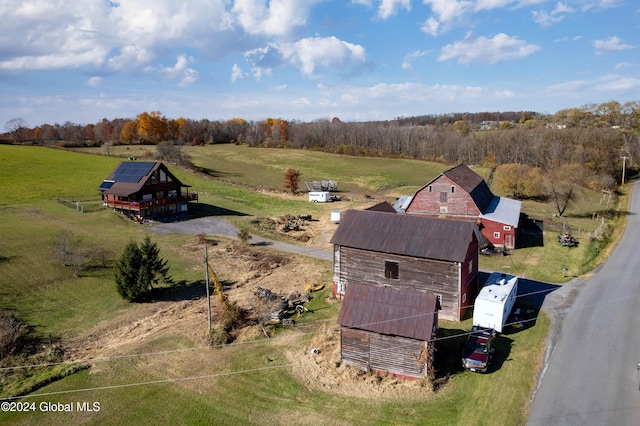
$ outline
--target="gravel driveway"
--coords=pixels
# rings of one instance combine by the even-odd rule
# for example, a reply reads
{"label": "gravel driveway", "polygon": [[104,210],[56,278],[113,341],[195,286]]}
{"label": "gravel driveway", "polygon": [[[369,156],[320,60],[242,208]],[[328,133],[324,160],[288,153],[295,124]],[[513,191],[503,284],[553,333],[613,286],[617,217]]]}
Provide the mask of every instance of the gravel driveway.
{"label": "gravel driveway", "polygon": [[[165,223],[159,223],[152,225],[149,229],[153,232],[160,234],[168,234],[173,233],[197,235],[201,233],[232,238],[236,238],[239,230],[224,219],[213,217],[205,217],[195,219]],[[251,244],[268,246],[278,250],[305,255],[319,259],[333,261],[333,253],[329,250],[301,246],[274,241],[251,235]]]}

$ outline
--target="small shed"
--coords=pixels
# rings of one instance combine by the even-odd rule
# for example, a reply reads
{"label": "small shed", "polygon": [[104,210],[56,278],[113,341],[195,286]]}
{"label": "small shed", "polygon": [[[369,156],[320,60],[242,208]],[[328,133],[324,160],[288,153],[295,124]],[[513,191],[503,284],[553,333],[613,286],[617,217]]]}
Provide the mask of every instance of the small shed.
{"label": "small shed", "polygon": [[434,347],[438,324],[437,300],[435,294],[356,284],[350,284],[343,302],[338,319],[341,329],[341,361],[347,364],[357,366],[364,370],[390,374],[402,378],[417,379],[426,377],[433,367]]}

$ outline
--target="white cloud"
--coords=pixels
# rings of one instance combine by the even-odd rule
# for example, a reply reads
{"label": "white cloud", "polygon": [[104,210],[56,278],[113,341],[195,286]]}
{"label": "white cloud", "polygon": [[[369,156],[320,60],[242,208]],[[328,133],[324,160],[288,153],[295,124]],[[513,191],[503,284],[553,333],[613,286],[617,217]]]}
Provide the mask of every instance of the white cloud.
{"label": "white cloud", "polygon": [[272,0],[266,5],[264,0],[236,0],[234,5],[232,11],[241,26],[247,33],[251,34],[273,36],[277,36],[289,34],[294,28],[304,26],[306,23],[312,6],[323,0]]}
{"label": "white cloud", "polygon": [[596,51],[596,55],[602,55],[629,49],[634,48],[634,46],[623,43],[619,37],[613,36],[609,38],[604,40],[596,40],[593,44]]}
{"label": "white cloud", "polygon": [[236,64],[234,64],[232,68],[231,77],[231,82],[234,83],[238,80],[241,79],[245,78],[245,74],[240,67]]}
{"label": "white cloud", "polygon": [[484,10],[490,10],[504,7],[513,3],[517,2],[517,0],[478,0],[473,8],[477,11]]}
{"label": "white cloud", "polygon": [[382,19],[386,19],[393,15],[397,13],[398,9],[403,8],[410,12],[411,8],[411,0],[380,0],[380,5],[378,9],[378,17]]}
{"label": "white cloud", "polygon": [[91,87],[97,87],[101,85],[102,83],[102,77],[99,77],[95,76],[88,79],[86,84]]}
{"label": "white cloud", "polygon": [[600,77],[593,87],[596,91],[608,93],[621,94],[640,90],[640,79],[633,77],[613,74]]}
{"label": "white cloud", "polygon": [[524,41],[501,33],[490,39],[485,37],[472,38],[470,35],[463,40],[444,46],[438,61],[445,61],[455,59],[461,64],[469,64],[473,63],[484,64],[492,64],[524,58],[539,50],[539,46],[528,44]]}
{"label": "white cloud", "polygon": [[576,10],[570,7],[566,4],[562,2],[558,2],[555,8],[550,12],[544,10],[538,11],[532,11],[532,16],[534,21],[538,24],[543,27],[548,27],[563,20],[566,14],[573,14]]}
{"label": "white cloud", "polygon": [[431,52],[429,51],[422,51],[418,50],[405,55],[404,60],[402,64],[402,68],[405,69],[411,69],[412,67],[412,62],[414,59],[422,57]]}
{"label": "white cloud", "polygon": [[305,77],[314,77],[319,69],[336,70],[338,74],[345,76],[359,74],[369,67],[365,50],[362,46],[353,44],[340,40],[335,37],[315,38],[305,38],[293,43],[271,43],[265,47],[254,49],[245,53],[245,58],[252,68],[255,77],[259,78],[266,73],[271,73],[274,68],[286,64],[298,69]]}
{"label": "white cloud", "polygon": [[432,11],[433,15],[426,20],[421,26],[421,30],[426,33],[432,35],[437,35],[440,31],[445,31],[450,27],[458,20],[473,9],[474,3],[469,0],[423,0],[423,4],[429,5]]}

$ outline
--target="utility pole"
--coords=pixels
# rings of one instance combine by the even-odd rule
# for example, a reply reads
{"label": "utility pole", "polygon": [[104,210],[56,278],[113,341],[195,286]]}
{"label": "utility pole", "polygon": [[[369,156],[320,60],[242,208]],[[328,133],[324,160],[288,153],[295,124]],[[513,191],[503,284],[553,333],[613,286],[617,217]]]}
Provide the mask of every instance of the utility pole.
{"label": "utility pole", "polygon": [[205,260],[206,282],[206,293],[208,308],[208,329],[210,332],[212,328],[211,325],[211,310],[210,293],[209,276],[208,253],[208,247],[205,243]]}
{"label": "utility pole", "polygon": [[622,183],[621,186],[624,186],[625,178],[626,162],[627,156],[620,157],[623,159],[622,179]]}

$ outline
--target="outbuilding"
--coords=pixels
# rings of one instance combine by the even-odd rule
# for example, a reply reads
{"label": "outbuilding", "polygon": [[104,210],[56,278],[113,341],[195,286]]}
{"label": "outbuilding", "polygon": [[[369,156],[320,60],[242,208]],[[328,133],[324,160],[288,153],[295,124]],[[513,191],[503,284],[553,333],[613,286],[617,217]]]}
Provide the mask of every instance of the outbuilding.
{"label": "outbuilding", "polygon": [[339,226],[331,240],[334,246],[334,293],[339,297],[343,297],[352,283],[371,286],[435,294],[441,308],[440,317],[453,320],[461,320],[476,297],[478,289],[478,245],[481,237],[474,222],[444,219],[393,213],[370,211],[349,210],[344,213]]}
{"label": "outbuilding", "polygon": [[351,283],[347,291],[337,320],[340,326],[341,362],[359,367],[364,370],[388,374],[402,378],[417,379],[426,377],[433,367],[434,348],[438,324],[437,300],[434,294]]}

